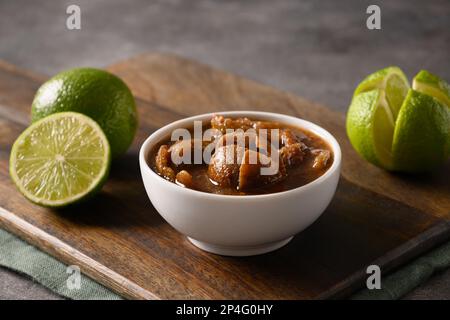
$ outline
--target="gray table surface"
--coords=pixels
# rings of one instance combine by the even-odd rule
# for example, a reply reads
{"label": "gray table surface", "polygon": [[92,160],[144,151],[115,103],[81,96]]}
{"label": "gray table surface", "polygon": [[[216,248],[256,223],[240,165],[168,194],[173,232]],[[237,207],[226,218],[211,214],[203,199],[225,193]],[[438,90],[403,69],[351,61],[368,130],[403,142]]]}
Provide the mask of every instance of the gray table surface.
{"label": "gray table surface", "polygon": [[[364,76],[380,68],[391,65],[399,65],[410,78],[421,69],[426,69],[450,80],[450,0],[370,1],[355,0],[335,1],[266,0],[260,1],[220,1],[76,0],[71,1],[49,0],[30,1],[22,0],[0,0],[0,58],[22,67],[47,75],[51,75],[67,68],[79,66],[91,66],[102,67],[114,62],[143,52],[152,51],[176,53],[297,94],[343,112],[347,109],[353,89]],[[0,268],[0,299],[59,299],[56,295],[25,277]],[[406,297],[411,299],[422,298],[450,299],[450,270],[434,277]],[[69,31],[66,27],[66,9],[69,4],[78,4],[81,8],[81,30]],[[381,30],[367,30],[366,25],[366,9],[369,4],[378,4],[381,8]]]}

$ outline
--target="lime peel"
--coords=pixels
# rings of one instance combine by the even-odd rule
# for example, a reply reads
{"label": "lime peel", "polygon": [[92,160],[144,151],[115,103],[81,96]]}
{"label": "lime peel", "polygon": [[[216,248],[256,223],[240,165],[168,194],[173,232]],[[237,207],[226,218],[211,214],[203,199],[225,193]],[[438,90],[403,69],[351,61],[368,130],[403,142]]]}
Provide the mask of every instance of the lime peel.
{"label": "lime peel", "polygon": [[441,103],[450,108],[450,87],[447,83],[436,76],[430,73],[425,70],[422,70],[417,74],[413,80],[413,89],[417,91],[428,95],[435,98]]}

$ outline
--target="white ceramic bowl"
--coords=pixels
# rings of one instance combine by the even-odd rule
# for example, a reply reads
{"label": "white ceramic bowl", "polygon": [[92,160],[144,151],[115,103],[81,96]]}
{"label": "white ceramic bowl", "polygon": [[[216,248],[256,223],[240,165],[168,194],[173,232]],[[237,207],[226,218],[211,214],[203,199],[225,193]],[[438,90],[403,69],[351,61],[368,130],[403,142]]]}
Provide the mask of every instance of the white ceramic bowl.
{"label": "white ceramic bowl", "polygon": [[142,145],[139,156],[141,172],[146,191],[154,207],[167,222],[184,235],[196,246],[206,251],[222,255],[237,256],[247,256],[265,253],[280,248],[286,244],[297,234],[313,223],[324,211],[334,195],[340,175],[341,159],[341,152],[338,142],[329,132],[310,122],[293,117],[274,113],[260,112],[236,111],[232,112],[219,112],[214,114],[237,117],[245,116],[262,120],[272,120],[306,129],[314,133],[326,141],[331,148],[334,156],[332,166],[319,178],[303,186],[283,192],[260,195],[237,196],[212,194],[181,187],[162,178],[151,169],[145,159],[152,148],[170,135],[173,129],[191,127],[194,120],[208,121],[213,113],[200,115],[173,122],[150,135]]}

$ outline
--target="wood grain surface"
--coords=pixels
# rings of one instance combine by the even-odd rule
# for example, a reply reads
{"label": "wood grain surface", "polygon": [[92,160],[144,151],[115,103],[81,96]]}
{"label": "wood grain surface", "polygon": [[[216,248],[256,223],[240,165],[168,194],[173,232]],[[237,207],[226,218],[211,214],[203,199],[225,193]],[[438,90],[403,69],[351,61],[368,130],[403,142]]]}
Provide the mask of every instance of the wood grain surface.
{"label": "wood grain surface", "polygon": [[[373,263],[379,264],[384,274],[450,237],[450,170],[448,164],[438,175],[414,177],[389,174],[364,162],[354,153],[345,136],[344,115],[284,92],[178,57],[161,54],[147,54],[113,65],[109,69],[127,82],[137,99],[140,127],[133,146],[126,155],[114,162],[110,178],[100,194],[90,201],[79,206],[57,212],[32,205],[17,192],[8,176],[8,159],[12,143],[29,122],[30,106],[34,93],[45,78],[16,68],[6,63],[0,62],[0,225],[66,263],[79,265],[83,272],[127,298],[148,299],[212,298],[223,299],[303,299],[344,297],[364,284],[366,266]],[[275,252],[255,257],[241,258],[223,257],[206,253],[192,246],[184,237],[163,221],[147,199],[141,180],[138,165],[138,149],[143,140],[157,128],[188,115],[232,109],[243,110],[262,110],[290,114],[318,123],[336,136],[343,150],[343,173],[336,195],[329,207],[317,222],[296,237],[289,245]]]}

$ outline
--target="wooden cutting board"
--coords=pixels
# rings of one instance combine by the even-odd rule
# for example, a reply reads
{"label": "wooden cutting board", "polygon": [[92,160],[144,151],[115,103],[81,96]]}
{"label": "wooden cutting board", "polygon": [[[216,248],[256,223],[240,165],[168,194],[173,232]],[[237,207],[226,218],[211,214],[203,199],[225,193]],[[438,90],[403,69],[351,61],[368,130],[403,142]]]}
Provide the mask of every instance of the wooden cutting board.
{"label": "wooden cutting board", "polygon": [[[383,275],[448,238],[450,234],[450,164],[436,175],[415,177],[387,173],[361,160],[352,149],[345,135],[344,115],[298,97],[180,57],[162,54],[146,54],[113,65],[108,68],[127,82],[137,99],[140,121],[140,128],[133,146],[125,156],[114,163],[109,181],[95,199],[78,207],[58,212],[36,206],[24,199],[13,186],[8,174],[8,159],[12,143],[29,123],[30,105],[36,90],[45,79],[0,61],[0,226],[14,233],[66,263],[79,265],[83,272],[125,297],[145,299],[217,298],[244,299],[288,299],[344,297],[365,284],[367,266],[374,263],[381,266]],[[243,258],[224,257],[206,253],[194,247],[159,216],[145,194],[138,167],[138,149],[145,138],[156,129],[175,120],[194,114],[232,109],[273,111],[296,116],[315,122],[333,133],[341,145],[343,153],[342,176],[335,198],[321,218],[282,249],[265,255]]]}

